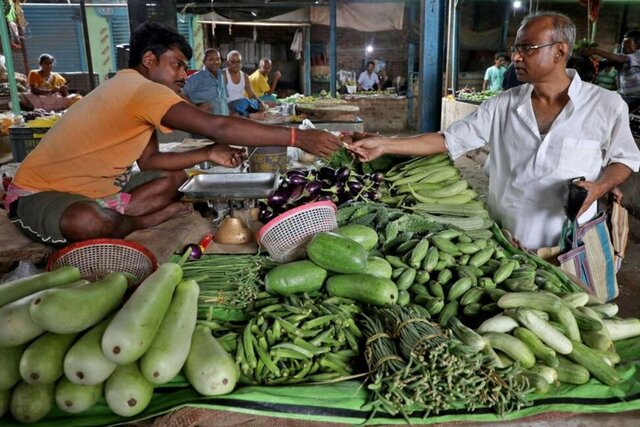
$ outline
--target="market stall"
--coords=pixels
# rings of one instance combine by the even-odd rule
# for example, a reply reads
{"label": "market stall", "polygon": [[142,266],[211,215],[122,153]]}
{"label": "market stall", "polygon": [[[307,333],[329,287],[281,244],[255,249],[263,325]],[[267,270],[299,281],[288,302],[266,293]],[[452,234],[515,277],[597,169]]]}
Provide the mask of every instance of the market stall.
{"label": "market stall", "polygon": [[[257,254],[211,254],[210,247],[172,245],[176,255],[126,289],[131,277],[116,273],[68,288],[84,274],[73,265],[0,286],[0,319],[21,318],[20,326],[0,329],[0,407],[3,425],[18,425],[17,420],[52,425],[108,425],[148,419],[187,407],[302,420],[352,423],[423,424],[456,421],[498,422],[553,412],[615,413],[640,409],[640,383],[637,370],[640,320],[617,318],[617,306],[589,295],[561,270],[514,246],[491,220],[477,194],[444,154],[400,163],[388,158],[354,166],[343,151],[327,165],[286,171],[259,205],[262,227],[256,237],[264,250]],[[255,188],[267,188],[249,172],[242,198],[264,198]],[[204,197],[235,199],[232,194],[210,194],[204,184]]]}

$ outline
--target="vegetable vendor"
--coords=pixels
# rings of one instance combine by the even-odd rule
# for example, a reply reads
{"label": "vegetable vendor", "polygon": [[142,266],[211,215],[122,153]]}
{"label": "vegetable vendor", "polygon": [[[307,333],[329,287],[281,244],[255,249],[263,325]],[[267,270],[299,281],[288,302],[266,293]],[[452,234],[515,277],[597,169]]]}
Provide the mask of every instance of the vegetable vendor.
{"label": "vegetable vendor", "polygon": [[277,84],[281,77],[281,73],[279,70],[274,73],[273,80],[269,85],[268,79],[272,68],[272,63],[270,59],[266,58],[262,58],[259,63],[259,68],[249,76],[250,85],[253,92],[256,96],[262,99],[265,95],[269,95],[274,93]]}
{"label": "vegetable vendor", "polygon": [[580,224],[596,214],[596,201],[622,183],[640,167],[640,154],[630,130],[627,106],[618,95],[581,80],[575,71],[565,69],[575,38],[575,26],[567,16],[558,13],[543,12],[525,17],[518,31],[512,53],[518,80],[528,83],[499,94],[481,104],[476,112],[453,124],[445,131],[404,138],[375,137],[358,141],[351,147],[358,159],[368,161],[386,153],[419,156],[448,151],[454,159],[471,150],[490,144],[491,157],[488,205],[492,217],[513,233],[523,246],[533,249],[557,245],[565,216],[563,209],[567,196],[567,180],[582,175],[587,179],[579,184],[590,192],[580,210]]}
{"label": "vegetable vendor", "polygon": [[373,61],[369,61],[367,64],[366,70],[362,72],[359,76],[357,80],[358,87],[357,88],[358,91],[364,91],[377,90],[380,83],[378,75],[374,72],[375,68],[375,64]]}
{"label": "vegetable vendor", "polygon": [[67,109],[83,97],[78,94],[70,94],[68,90],[67,81],[59,74],[53,71],[55,59],[52,55],[45,53],[39,56],[39,69],[30,71],[28,75],[28,80],[29,92],[20,95],[20,102],[22,107],[29,110],[38,109],[42,109],[48,111],[58,111]]}
{"label": "vegetable vendor", "polygon": [[[325,157],[341,147],[338,138],[329,132],[317,130],[299,130],[263,125],[239,118],[218,116],[206,112],[187,102],[179,95],[185,85],[187,64],[193,52],[184,37],[174,30],[160,24],[148,22],[141,25],[131,36],[129,66],[88,94],[63,116],[21,164],[7,193],[6,203],[11,221],[29,237],[51,245],[102,237],[122,237],[138,229],[150,227],[190,212],[192,207],[178,202],[180,195],[178,189],[187,177],[184,169],[205,161],[212,161],[228,167],[236,167],[245,157],[244,150],[230,148],[227,144],[251,146],[296,146],[315,155]],[[160,152],[156,131],[168,132],[176,129],[204,135],[214,140],[215,144],[187,152]],[[133,173],[134,161],[138,163],[141,173]]]}

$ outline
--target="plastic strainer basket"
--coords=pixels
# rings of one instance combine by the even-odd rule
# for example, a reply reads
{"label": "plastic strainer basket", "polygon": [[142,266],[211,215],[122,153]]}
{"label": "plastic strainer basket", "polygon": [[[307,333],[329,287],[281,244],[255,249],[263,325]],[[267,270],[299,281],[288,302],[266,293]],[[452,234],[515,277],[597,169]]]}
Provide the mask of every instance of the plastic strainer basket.
{"label": "plastic strainer basket", "polygon": [[258,243],[266,249],[274,261],[281,263],[289,262],[304,257],[306,245],[312,236],[320,232],[333,230],[337,228],[336,209],[335,204],[329,201],[318,201],[299,206],[284,213],[274,218],[258,231]]}
{"label": "plastic strainer basket", "polygon": [[135,276],[137,280],[129,280],[130,284],[136,284],[142,281],[156,269],[157,263],[155,256],[145,247],[137,243],[120,239],[92,239],[71,244],[53,253],[48,259],[47,270],[50,271],[65,266],[74,266],[78,268],[83,279],[94,281],[99,279],[111,272],[123,272]]}

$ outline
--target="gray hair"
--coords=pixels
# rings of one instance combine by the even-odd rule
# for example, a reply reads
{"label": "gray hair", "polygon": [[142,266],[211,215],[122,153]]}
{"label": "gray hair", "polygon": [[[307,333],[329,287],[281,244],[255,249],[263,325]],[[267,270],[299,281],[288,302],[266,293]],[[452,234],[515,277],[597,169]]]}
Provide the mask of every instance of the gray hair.
{"label": "gray hair", "polygon": [[237,55],[241,60],[242,56],[240,52],[236,50],[231,50],[233,51],[228,52],[227,57],[226,55],[227,61],[230,61],[232,57]]}
{"label": "gray hair", "polygon": [[522,28],[533,20],[547,17],[552,18],[552,23],[553,27],[552,32],[552,42],[562,42],[568,44],[568,51],[566,56],[567,60],[571,56],[576,36],[576,29],[575,25],[567,15],[558,12],[546,11],[541,11],[524,17],[519,28]]}

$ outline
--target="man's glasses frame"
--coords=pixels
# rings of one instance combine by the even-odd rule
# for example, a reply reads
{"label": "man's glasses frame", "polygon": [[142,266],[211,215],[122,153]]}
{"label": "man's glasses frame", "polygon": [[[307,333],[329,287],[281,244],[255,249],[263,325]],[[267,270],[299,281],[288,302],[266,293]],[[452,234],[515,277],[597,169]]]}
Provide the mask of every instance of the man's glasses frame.
{"label": "man's glasses frame", "polygon": [[521,44],[517,44],[511,47],[510,50],[511,54],[519,53],[522,55],[528,55],[541,48],[552,46],[556,44],[562,43],[564,42],[553,42],[547,44],[539,45]]}

